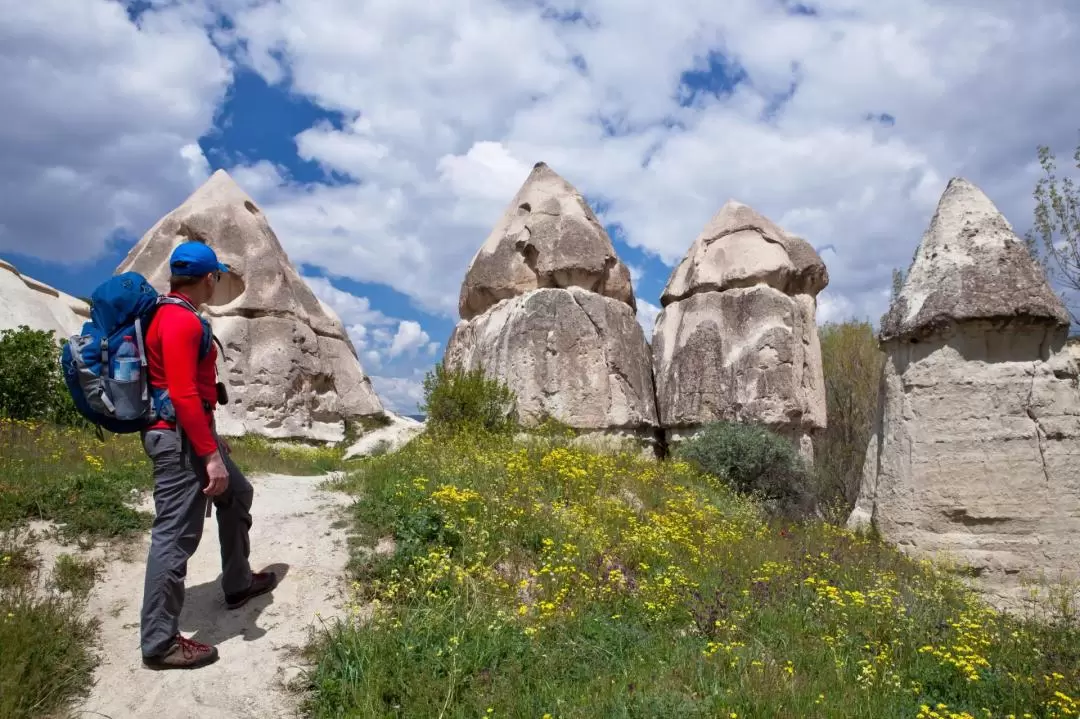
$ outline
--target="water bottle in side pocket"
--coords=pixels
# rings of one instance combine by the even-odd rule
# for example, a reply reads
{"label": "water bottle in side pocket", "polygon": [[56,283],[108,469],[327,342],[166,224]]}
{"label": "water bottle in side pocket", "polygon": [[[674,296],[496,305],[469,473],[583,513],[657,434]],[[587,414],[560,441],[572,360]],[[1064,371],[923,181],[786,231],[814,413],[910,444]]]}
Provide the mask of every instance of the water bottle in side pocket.
{"label": "water bottle in side pocket", "polygon": [[138,382],[141,375],[141,362],[138,349],[131,336],[125,336],[113,359],[113,379],[119,382]]}

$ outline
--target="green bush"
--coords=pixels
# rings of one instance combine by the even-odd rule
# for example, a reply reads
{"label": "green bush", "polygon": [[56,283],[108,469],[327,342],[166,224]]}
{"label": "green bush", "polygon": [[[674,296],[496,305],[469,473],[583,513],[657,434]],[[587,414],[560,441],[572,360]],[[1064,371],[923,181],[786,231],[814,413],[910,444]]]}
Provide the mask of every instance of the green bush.
{"label": "green bush", "polygon": [[0,331],[0,415],[19,420],[44,420],[69,425],[82,423],[82,419],[75,409],[64,383],[60,365],[60,351],[51,331],[34,330],[24,325],[17,329]]}
{"label": "green bush", "polygon": [[864,457],[876,412],[884,354],[880,351],[871,323],[852,321],[829,323],[819,329],[827,404],[827,427],[814,439],[815,457],[816,491],[829,510],[830,519],[845,520],[853,507],[858,494]]}
{"label": "green bush", "polygon": [[441,362],[424,377],[424,400],[420,410],[427,415],[428,426],[433,430],[446,430],[477,429],[492,432],[508,432],[517,427],[516,403],[514,393],[500,380],[487,377],[481,368],[466,371],[458,368],[447,368]]}
{"label": "green bush", "polygon": [[815,508],[810,491],[812,484],[811,473],[794,446],[789,440],[758,424],[722,421],[706,424],[699,433],[681,443],[674,452],[677,458],[688,462],[704,472],[724,480],[735,490],[758,497],[772,513],[780,515],[811,514]]}

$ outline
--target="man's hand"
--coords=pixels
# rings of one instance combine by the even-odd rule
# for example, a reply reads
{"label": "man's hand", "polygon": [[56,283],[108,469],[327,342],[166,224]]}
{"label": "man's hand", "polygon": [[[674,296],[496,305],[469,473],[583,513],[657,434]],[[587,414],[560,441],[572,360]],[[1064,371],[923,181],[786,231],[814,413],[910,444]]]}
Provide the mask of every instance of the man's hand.
{"label": "man's hand", "polygon": [[219,451],[216,451],[205,457],[207,474],[209,479],[207,486],[203,490],[206,495],[211,497],[221,495],[228,487],[229,476],[221,455]]}

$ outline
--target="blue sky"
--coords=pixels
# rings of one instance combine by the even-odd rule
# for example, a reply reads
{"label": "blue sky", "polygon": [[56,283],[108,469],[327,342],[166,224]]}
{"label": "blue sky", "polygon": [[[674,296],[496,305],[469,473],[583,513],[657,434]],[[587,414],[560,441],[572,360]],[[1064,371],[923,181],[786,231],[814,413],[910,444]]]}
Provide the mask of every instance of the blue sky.
{"label": "blue sky", "polygon": [[384,401],[398,411],[413,411],[423,372],[439,357],[456,320],[457,290],[469,260],[535,162],[543,160],[581,190],[605,223],[620,256],[634,274],[642,324],[649,327],[668,275],[712,214],[729,198],[746,202],[817,247],[830,270],[830,286],[819,298],[819,321],[879,317],[886,307],[891,269],[906,266],[949,178],[960,174],[982,186],[1021,233],[1030,225],[1035,145],[1048,143],[1063,155],[1075,144],[1080,106],[1080,81],[1069,69],[1080,59],[1079,8],[1065,0],[1047,0],[1036,14],[1004,1],[970,6],[935,0],[734,1],[722,10],[686,0],[658,6],[639,0],[526,3],[480,0],[461,8],[407,0],[394,3],[239,0],[86,0],[74,6],[61,0],[42,0],[13,9],[0,20],[0,96],[8,110],[0,137],[0,254],[26,274],[81,296],[114,269],[139,236],[218,168],[226,169],[260,204],[297,268],[338,308]]}

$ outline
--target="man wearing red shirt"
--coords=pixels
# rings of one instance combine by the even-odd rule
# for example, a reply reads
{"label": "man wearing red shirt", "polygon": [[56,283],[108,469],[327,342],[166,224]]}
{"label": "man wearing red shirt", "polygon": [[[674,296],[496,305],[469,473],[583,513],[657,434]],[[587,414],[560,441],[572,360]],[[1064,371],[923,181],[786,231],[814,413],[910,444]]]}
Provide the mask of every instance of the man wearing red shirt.
{"label": "man wearing red shirt", "polygon": [[217,403],[216,347],[209,341],[209,327],[194,309],[211,300],[221,273],[230,271],[207,244],[191,240],[176,247],[170,258],[170,295],[186,304],[161,304],[145,336],[149,380],[158,402],[160,419],[143,432],[144,449],[153,462],[155,514],[148,557],[141,617],[141,647],[144,665],[151,669],[196,668],[218,660],[217,648],[180,636],[178,622],[183,604],[187,562],[198,546],[204,526],[206,503],[212,501],[217,510],[222,567],[222,586],[229,609],[239,608],[251,598],[274,589],[277,579],[273,572],[253,573],[248,562],[253,488],[229,456],[229,447],[215,432],[213,413]]}

